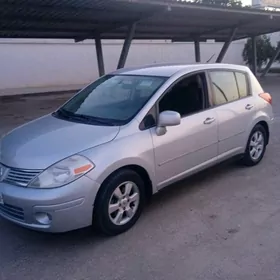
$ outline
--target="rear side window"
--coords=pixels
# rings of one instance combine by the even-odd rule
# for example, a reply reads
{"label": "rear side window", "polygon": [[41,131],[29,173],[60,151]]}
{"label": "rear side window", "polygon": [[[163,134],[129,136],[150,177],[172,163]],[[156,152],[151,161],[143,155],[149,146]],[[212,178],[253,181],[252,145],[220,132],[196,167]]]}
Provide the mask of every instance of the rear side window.
{"label": "rear side window", "polygon": [[215,105],[219,105],[234,101],[239,99],[239,94],[237,86],[236,78],[235,77],[235,73],[230,71],[212,71],[208,74],[210,74],[210,80],[212,84],[213,94],[213,104]]}
{"label": "rear side window", "polygon": [[236,79],[238,87],[240,98],[242,98],[248,96],[249,94],[247,79],[245,74],[240,72],[235,72]]}

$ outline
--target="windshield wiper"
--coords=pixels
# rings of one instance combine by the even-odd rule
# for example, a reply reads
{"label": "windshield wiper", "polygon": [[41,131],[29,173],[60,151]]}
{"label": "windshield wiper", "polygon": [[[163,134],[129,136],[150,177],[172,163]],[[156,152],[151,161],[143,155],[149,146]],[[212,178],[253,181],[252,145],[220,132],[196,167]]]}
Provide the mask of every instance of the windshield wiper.
{"label": "windshield wiper", "polygon": [[65,118],[69,120],[75,120],[84,123],[91,124],[95,124],[111,126],[121,125],[124,122],[112,119],[105,119],[97,117],[80,114],[76,114],[65,110],[61,108],[54,113],[57,114],[64,118]]}
{"label": "windshield wiper", "polygon": [[89,122],[89,119],[84,116],[74,114],[74,113],[67,111],[61,108],[54,113],[54,114],[59,116],[68,120],[75,120],[81,122]]}
{"label": "windshield wiper", "polygon": [[96,117],[84,115],[82,114],[76,114],[65,110],[61,108],[59,110],[54,113],[61,115],[60,116],[69,120],[75,120],[83,123],[92,124],[96,124],[107,125],[112,126],[117,125],[117,120],[104,119]]}
{"label": "windshield wiper", "polygon": [[73,114],[72,114],[69,112],[61,108],[54,112],[55,115],[58,115],[68,119],[72,119]]}
{"label": "windshield wiper", "polygon": [[105,119],[92,116],[83,115],[81,114],[75,114],[75,117],[79,118],[80,120],[84,120],[90,123],[97,123],[103,125],[107,125],[112,126],[117,125],[116,123],[117,121],[115,120]]}

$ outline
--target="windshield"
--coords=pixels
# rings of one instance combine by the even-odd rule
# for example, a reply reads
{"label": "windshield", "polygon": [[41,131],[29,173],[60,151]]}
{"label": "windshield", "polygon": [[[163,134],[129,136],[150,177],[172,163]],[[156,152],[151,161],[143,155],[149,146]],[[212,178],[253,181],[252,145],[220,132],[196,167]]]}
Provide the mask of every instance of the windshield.
{"label": "windshield", "polygon": [[166,80],[166,77],[143,76],[121,75],[106,75],[88,86],[75,96],[57,111],[63,117],[70,117],[80,121],[92,122],[104,125],[121,125],[126,123],[132,119],[137,114],[150,98]]}

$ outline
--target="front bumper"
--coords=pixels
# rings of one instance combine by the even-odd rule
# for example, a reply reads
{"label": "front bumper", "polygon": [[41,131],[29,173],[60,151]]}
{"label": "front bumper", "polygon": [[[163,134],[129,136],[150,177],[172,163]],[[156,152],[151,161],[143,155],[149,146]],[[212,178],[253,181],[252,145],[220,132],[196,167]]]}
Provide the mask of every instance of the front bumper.
{"label": "front bumper", "polygon": [[[52,189],[40,189],[26,188],[10,185],[6,183],[0,182],[0,216],[21,226],[32,229],[49,232],[65,232],[88,226],[92,224],[92,220],[93,206],[96,195],[100,185],[95,182],[86,176],[84,176],[79,179],[63,187]],[[3,202],[1,199],[2,195]]]}

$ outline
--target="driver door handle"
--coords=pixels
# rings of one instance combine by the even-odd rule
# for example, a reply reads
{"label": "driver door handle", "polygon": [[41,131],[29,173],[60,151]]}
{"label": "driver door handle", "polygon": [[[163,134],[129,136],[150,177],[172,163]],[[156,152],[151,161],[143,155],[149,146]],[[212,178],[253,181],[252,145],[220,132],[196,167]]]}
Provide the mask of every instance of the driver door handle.
{"label": "driver door handle", "polygon": [[251,104],[247,104],[245,108],[247,110],[249,110],[253,108],[254,106]]}
{"label": "driver door handle", "polygon": [[205,119],[204,124],[210,124],[215,121],[215,118],[211,118],[209,117]]}

